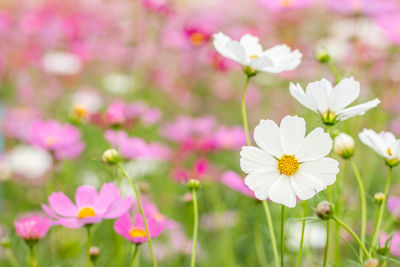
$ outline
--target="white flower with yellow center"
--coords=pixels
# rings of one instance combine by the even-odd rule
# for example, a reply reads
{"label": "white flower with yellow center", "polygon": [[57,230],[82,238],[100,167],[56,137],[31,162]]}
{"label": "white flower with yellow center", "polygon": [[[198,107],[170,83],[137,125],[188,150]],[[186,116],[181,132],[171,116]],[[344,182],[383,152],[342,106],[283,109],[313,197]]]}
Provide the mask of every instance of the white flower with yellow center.
{"label": "white flower with yellow center", "polygon": [[338,171],[338,162],[333,159],[325,157],[331,150],[332,146],[332,139],[322,128],[318,127],[305,136],[306,129],[304,119],[296,116],[286,116],[278,127],[272,120],[261,120],[254,132],[254,139],[258,147],[250,146],[246,146],[242,147],[240,164],[243,171],[248,174],[245,179],[245,183],[254,193],[257,198],[261,200],[269,199],[275,202],[291,207],[296,206],[296,197],[302,200],[306,200],[311,198],[316,194],[335,182]]}
{"label": "white flower with yellow center", "polygon": [[346,78],[341,81],[334,87],[332,85],[328,80],[324,79],[314,82],[308,84],[305,93],[299,84],[294,85],[292,82],[290,85],[290,94],[304,106],[320,114],[324,123],[328,125],[332,125],[336,123],[358,115],[363,115],[368,110],[375,107],[381,102],[378,98],[358,105],[347,108],[346,107],[356,100],[359,96],[360,92],[360,83],[352,78]]}
{"label": "white flower with yellow center", "polygon": [[214,35],[213,44],[216,50],[222,55],[239,63],[252,70],[254,74],[258,71],[276,73],[294,69],[301,63],[302,54],[297,50],[292,51],[286,44],[277,45],[264,51],[259,41],[259,38],[248,34],[243,35],[239,41],[234,40],[220,32],[215,34]]}
{"label": "white flower with yellow center", "polygon": [[362,142],[363,143],[368,146],[385,159],[387,164],[392,167],[396,165],[400,162],[400,140],[395,138],[395,137],[392,133],[383,131],[377,134],[374,130],[368,129],[364,129],[360,134],[359,132],[359,137]]}

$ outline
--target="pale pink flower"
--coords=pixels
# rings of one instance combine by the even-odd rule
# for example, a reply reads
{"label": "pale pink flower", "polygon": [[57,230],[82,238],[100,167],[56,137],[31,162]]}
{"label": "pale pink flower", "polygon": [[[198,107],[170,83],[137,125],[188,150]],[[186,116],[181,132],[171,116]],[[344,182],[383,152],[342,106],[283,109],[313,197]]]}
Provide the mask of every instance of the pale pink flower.
{"label": "pale pink flower", "polygon": [[306,8],[312,4],[312,0],[258,0],[259,3],[270,11],[273,12],[285,12],[290,10],[294,10]]}
{"label": "pale pink flower", "polygon": [[345,14],[352,14],[361,13],[369,15],[377,15],[391,12],[395,11],[397,6],[396,3],[390,0],[328,0],[328,7],[333,11]]}

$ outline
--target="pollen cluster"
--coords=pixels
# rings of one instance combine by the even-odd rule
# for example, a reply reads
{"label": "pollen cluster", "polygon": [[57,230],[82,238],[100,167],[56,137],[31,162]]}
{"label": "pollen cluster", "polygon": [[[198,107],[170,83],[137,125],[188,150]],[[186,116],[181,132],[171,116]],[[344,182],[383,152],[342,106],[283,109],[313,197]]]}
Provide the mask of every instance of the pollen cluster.
{"label": "pollen cluster", "polygon": [[136,227],[133,227],[130,231],[129,233],[132,238],[142,238],[146,237],[146,231],[144,229]]}
{"label": "pollen cluster", "polygon": [[299,168],[300,163],[299,162],[294,155],[283,155],[278,161],[278,165],[277,167],[281,174],[286,174],[284,175],[290,176],[297,172]]}
{"label": "pollen cluster", "polygon": [[93,208],[89,207],[83,207],[85,208],[81,208],[78,213],[77,217],[80,219],[82,219],[88,217],[92,217],[96,216],[96,214]]}

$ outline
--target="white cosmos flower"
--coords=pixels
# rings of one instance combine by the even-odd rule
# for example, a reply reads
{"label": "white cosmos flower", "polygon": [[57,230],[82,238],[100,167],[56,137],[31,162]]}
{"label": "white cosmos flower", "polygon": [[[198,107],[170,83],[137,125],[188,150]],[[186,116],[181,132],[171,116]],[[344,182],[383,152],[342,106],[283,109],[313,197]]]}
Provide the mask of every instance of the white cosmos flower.
{"label": "white cosmos flower", "polygon": [[254,70],[258,71],[276,73],[294,69],[301,63],[302,54],[297,50],[292,51],[288,46],[284,44],[275,46],[266,50],[263,49],[259,42],[259,38],[248,34],[243,35],[239,41],[234,40],[220,32],[213,35],[214,39],[213,44],[216,50],[222,55]]}
{"label": "white cosmos flower", "polygon": [[335,182],[338,171],[338,162],[333,159],[325,157],[331,150],[332,146],[332,140],[328,133],[325,133],[323,129],[319,127],[315,129],[305,137],[306,128],[304,119],[296,116],[286,116],[282,121],[279,128],[272,120],[261,120],[254,132],[254,139],[258,147],[250,146],[242,146],[240,164],[242,170],[248,174],[245,180],[245,184],[254,192],[256,197],[261,200],[269,199],[275,202],[291,207],[296,206],[296,197],[302,200],[306,200],[311,198],[316,194]]}
{"label": "white cosmos flower", "polygon": [[73,75],[77,74],[81,71],[82,67],[82,63],[79,57],[71,53],[65,52],[60,52],[52,51],[54,52],[49,52],[44,55],[42,59],[43,66],[45,71],[51,74],[60,75]]}
{"label": "white cosmos flower", "polygon": [[378,134],[374,130],[368,129],[364,129],[359,135],[360,140],[366,145],[368,146],[385,159],[387,164],[390,166],[394,166],[398,164],[400,160],[400,140],[396,139],[392,133],[383,131]]}
{"label": "white cosmos flower", "polygon": [[347,108],[346,107],[357,99],[360,93],[360,83],[352,78],[346,78],[341,81],[333,88],[332,85],[328,80],[324,79],[309,83],[305,92],[299,84],[294,85],[292,82],[290,85],[290,94],[304,106],[320,114],[324,123],[330,125],[332,125],[339,121],[342,121],[355,116],[364,114],[368,110],[377,106],[381,102],[377,98],[359,105],[354,106]]}

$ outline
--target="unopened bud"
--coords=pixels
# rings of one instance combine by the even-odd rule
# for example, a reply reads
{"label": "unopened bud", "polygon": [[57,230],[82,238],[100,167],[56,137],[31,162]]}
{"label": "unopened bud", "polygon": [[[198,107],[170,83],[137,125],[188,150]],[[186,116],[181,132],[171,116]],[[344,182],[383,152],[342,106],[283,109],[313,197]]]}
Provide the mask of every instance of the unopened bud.
{"label": "unopened bud", "polygon": [[328,220],[333,216],[332,207],[331,209],[331,204],[327,201],[323,201],[319,203],[316,208],[316,215],[320,218],[324,220]]}
{"label": "unopened bud", "polygon": [[368,259],[367,262],[366,260],[363,266],[366,267],[378,267],[379,265],[379,261],[377,259],[371,258],[372,259]]}
{"label": "unopened bud", "polygon": [[121,159],[119,153],[116,149],[109,149],[105,151],[102,156],[102,161],[107,164],[111,165],[115,165],[119,163],[120,163]]}
{"label": "unopened bud", "polygon": [[334,144],[333,149],[335,153],[342,157],[342,158],[347,159],[351,158],[354,154],[354,140],[351,136],[344,133],[341,133],[335,137],[334,140]]}
{"label": "unopened bud", "polygon": [[381,192],[379,192],[374,195],[374,199],[375,203],[379,205],[382,204],[385,198],[385,194]]}
{"label": "unopened bud", "polygon": [[330,57],[326,49],[322,48],[320,48],[316,50],[315,55],[316,60],[322,63],[325,63],[330,61]]}
{"label": "unopened bud", "polygon": [[196,179],[190,179],[187,184],[190,191],[191,190],[198,190],[200,187],[200,181]]}
{"label": "unopened bud", "polygon": [[99,247],[93,246],[91,247],[90,247],[89,251],[90,259],[94,262],[96,262],[98,259],[100,254],[100,250]]}

